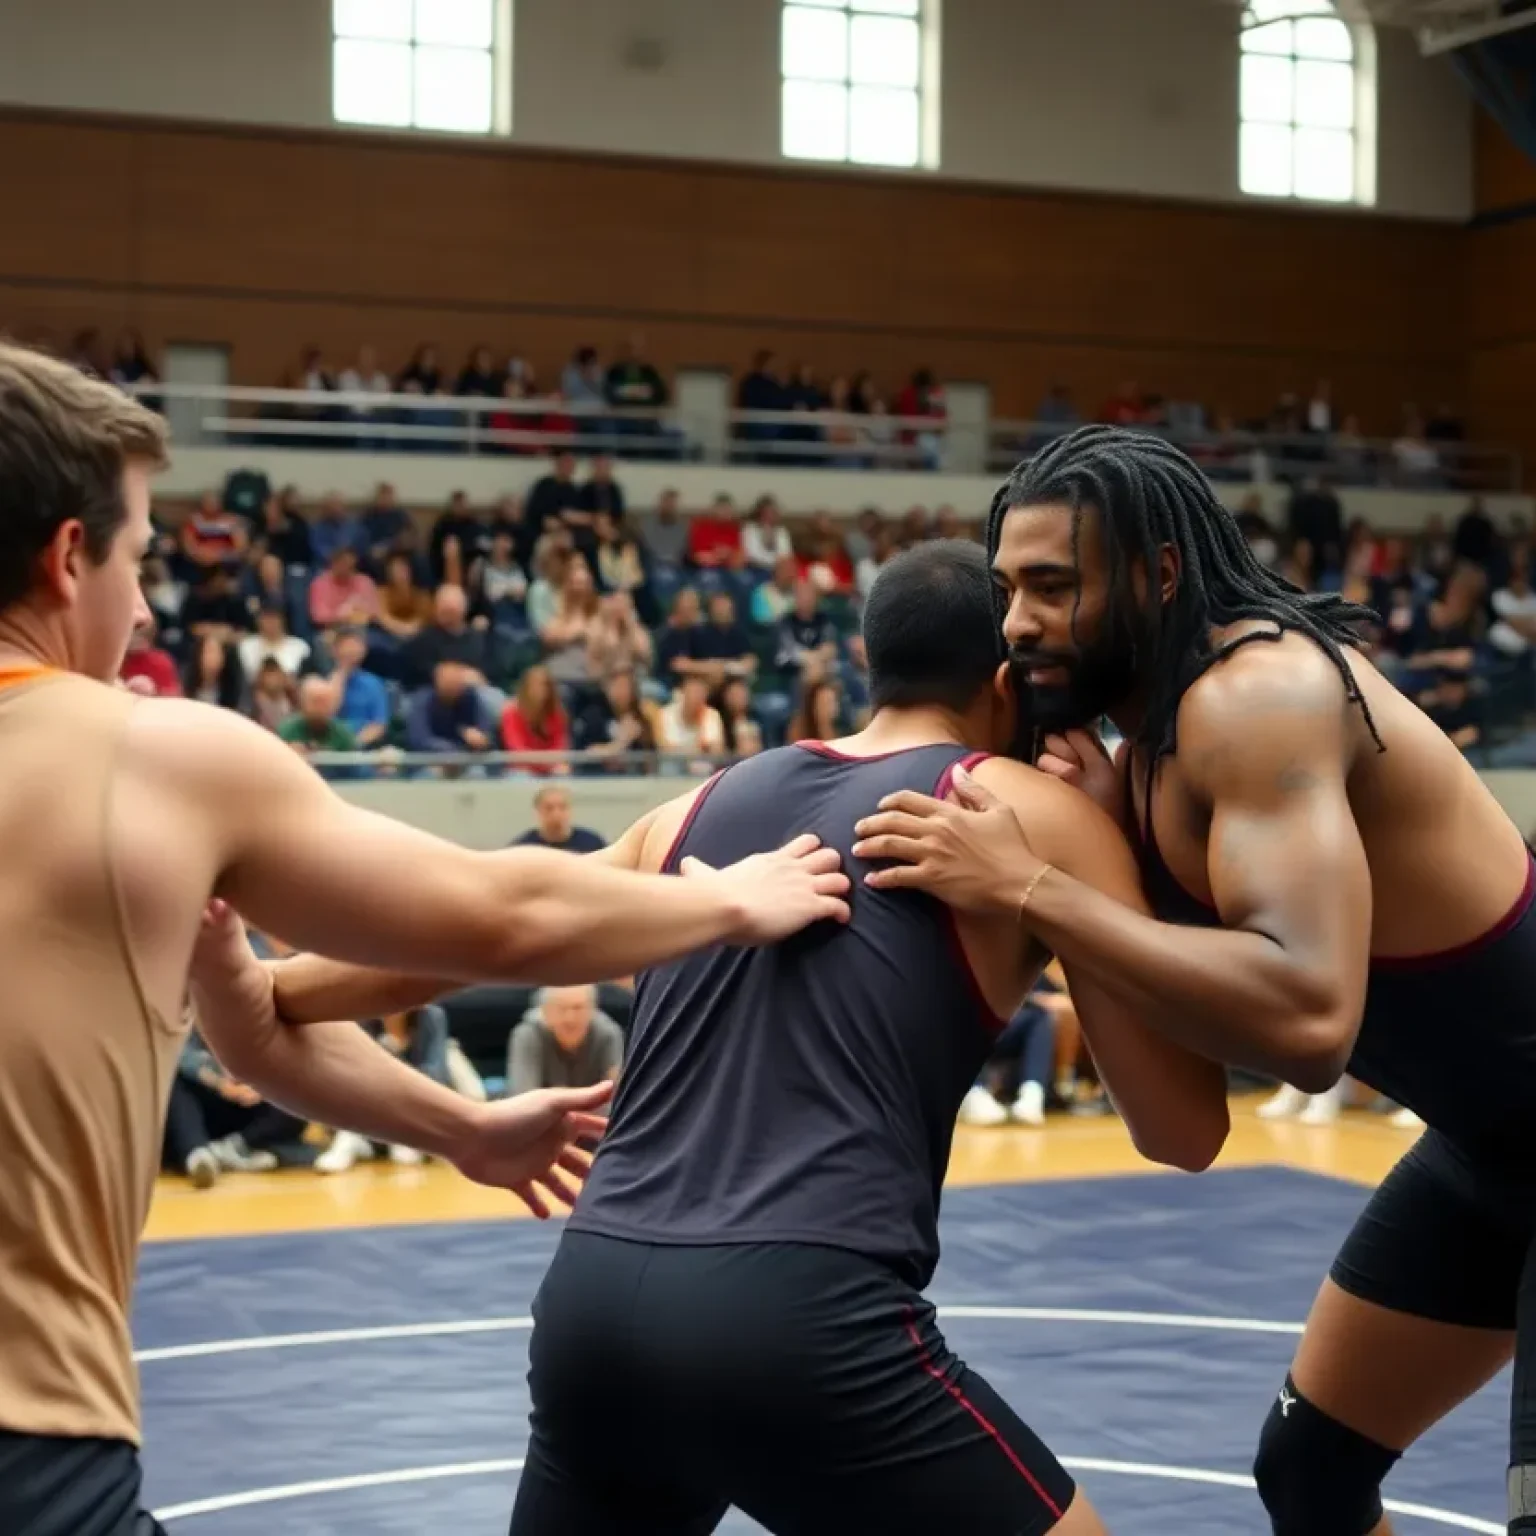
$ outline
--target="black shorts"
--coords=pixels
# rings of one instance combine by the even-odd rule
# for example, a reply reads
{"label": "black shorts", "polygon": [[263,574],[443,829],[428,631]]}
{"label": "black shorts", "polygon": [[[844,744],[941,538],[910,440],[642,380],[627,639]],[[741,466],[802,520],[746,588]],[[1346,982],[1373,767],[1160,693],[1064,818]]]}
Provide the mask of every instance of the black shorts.
{"label": "black shorts", "polygon": [[511,1522],[516,1536],[703,1536],[735,1505],[777,1536],[904,1536],[1040,1536],[1057,1524],[1073,1500],[1074,1482],[1041,1442],[986,1383],[948,1351],[928,1303],[886,1267],[848,1252],[797,1243],[663,1247],[567,1231],[535,1302],[530,1357],[532,1439]]}
{"label": "black shorts", "polygon": [[142,1474],[137,1448],[123,1441],[32,1436],[0,1432],[0,1532],[28,1536],[165,1536],[164,1528],[139,1506]]}
{"label": "black shorts", "polygon": [[1407,1152],[1371,1198],[1334,1262],[1330,1278],[1347,1293],[1395,1311],[1437,1321],[1485,1329],[1515,1330],[1522,1274],[1536,1234],[1536,1172],[1520,1173],[1472,1155],[1431,1129]]}

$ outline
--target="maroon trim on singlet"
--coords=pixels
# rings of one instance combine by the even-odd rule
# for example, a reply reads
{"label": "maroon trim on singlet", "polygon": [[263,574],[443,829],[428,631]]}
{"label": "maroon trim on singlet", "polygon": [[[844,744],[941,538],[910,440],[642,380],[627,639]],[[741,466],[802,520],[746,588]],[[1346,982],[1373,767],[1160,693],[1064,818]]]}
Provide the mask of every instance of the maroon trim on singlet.
{"label": "maroon trim on singlet", "polygon": [[1372,970],[1405,972],[1437,968],[1463,961],[1507,935],[1526,914],[1536,897],[1536,860],[1528,859],[1526,877],[1521,893],[1504,917],[1482,935],[1448,949],[1403,957],[1372,957],[1370,964]]}
{"label": "maroon trim on singlet", "polygon": [[[954,961],[962,974],[984,1025],[994,1036],[1007,1027],[1009,1020],[997,1014],[988,1001],[965,948],[955,912],[948,905],[942,905],[945,930]],[[963,768],[968,772],[992,755],[983,751],[969,754],[946,767],[934,785],[933,798],[943,801],[948,796],[956,769]]]}
{"label": "maroon trim on singlet", "polygon": [[705,801],[729,769],[723,768],[716,771],[698,792],[674,838],[661,865],[661,873],[676,873],[674,863],[690,830]]}
{"label": "maroon trim on singlet", "polygon": [[822,740],[806,739],[791,743],[794,747],[837,762],[855,764],[885,760],[905,753],[924,750],[944,744],[937,742],[864,755],[855,755],[842,752]]}

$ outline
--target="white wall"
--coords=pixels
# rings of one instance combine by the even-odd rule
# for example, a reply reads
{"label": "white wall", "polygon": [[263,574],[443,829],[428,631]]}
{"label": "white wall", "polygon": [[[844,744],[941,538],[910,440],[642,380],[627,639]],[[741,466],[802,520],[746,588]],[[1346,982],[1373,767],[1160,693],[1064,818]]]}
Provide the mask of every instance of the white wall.
{"label": "white wall", "polygon": [[[1217,0],[942,0],[942,174],[955,179],[1221,201],[1236,199],[1236,5]],[[772,164],[778,162],[778,0],[514,0],[513,117],[515,139],[533,145]],[[0,103],[304,126],[329,124],[329,2],[324,0],[5,0],[0,7]],[[1380,38],[1379,208],[1384,212],[1460,220],[1472,212],[1471,108],[1446,62],[1422,60],[1409,33],[1383,31]],[[636,66],[637,44],[652,54],[651,66]]]}

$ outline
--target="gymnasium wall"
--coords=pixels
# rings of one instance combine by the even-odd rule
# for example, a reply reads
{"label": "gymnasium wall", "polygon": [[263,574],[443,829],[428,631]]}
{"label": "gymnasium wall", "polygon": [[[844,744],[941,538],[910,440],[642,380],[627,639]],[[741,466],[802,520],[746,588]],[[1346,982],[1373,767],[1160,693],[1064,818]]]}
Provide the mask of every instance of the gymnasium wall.
{"label": "gymnasium wall", "polygon": [[[942,177],[962,180],[1218,201],[1236,200],[1236,5],[1203,0],[942,0]],[[513,132],[521,143],[569,149],[769,164],[779,159],[779,0],[513,0]],[[330,125],[329,0],[68,0],[6,0],[0,57],[0,103],[306,128]],[[1379,206],[1382,212],[1458,220],[1472,207],[1470,111],[1465,93],[1443,62],[1423,60],[1408,32],[1379,33]],[[656,67],[636,67],[635,43],[650,44]]]}
{"label": "gymnasium wall", "polygon": [[1461,231],[1452,224],[1266,206],[1206,205],[1000,189],[908,178],[583,156],[458,141],[101,119],[0,110],[0,149],[10,198],[27,216],[0,222],[0,319],[23,331],[126,322],[141,326],[151,342],[229,342],[234,379],[275,384],[302,342],[313,339],[340,361],[367,339],[394,362],[421,338],[435,338],[453,363],[477,340],[520,350],[548,370],[580,336],[608,348],[638,325],[661,365],[739,368],[761,343],[832,372],[863,365],[892,381],[924,362],[950,379],[989,381],[999,413],[1028,415],[1049,383],[1064,381],[1091,409],[1124,379],[1249,414],[1326,373],[1371,428],[1393,430],[1403,399],[1461,401],[1466,389],[1460,296]]}

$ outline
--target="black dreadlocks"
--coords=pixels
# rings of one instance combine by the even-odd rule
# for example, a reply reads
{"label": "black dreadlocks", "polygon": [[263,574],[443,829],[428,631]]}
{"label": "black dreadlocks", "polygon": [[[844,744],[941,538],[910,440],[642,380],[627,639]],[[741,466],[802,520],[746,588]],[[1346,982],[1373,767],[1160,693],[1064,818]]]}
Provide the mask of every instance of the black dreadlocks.
{"label": "black dreadlocks", "polygon": [[[1373,611],[1332,594],[1303,592],[1258,563],[1233,517],[1218,501],[1206,477],[1184,452],[1149,432],[1106,426],[1087,426],[1058,439],[1035,458],[1016,467],[994,497],[986,524],[988,561],[996,558],[1003,521],[1009,511],[1024,505],[1065,504],[1073,509],[1073,561],[1078,564],[1081,514],[1086,507],[1101,512],[1110,588],[1110,614],[1116,644],[1128,644],[1149,690],[1144,721],[1133,743],[1143,754],[1150,777],[1159,758],[1175,750],[1177,709],[1185,692],[1215,661],[1250,642],[1277,640],[1289,630],[1309,637],[1338,669],[1379,750],[1386,750],[1342,648],[1361,644],[1362,630],[1378,621]],[[1134,561],[1156,573],[1160,546],[1171,545],[1179,551],[1181,570],[1176,593],[1169,603],[1148,602],[1140,613],[1131,598],[1129,575]],[[1268,620],[1278,626],[1212,647],[1211,629],[1246,619]],[[1007,603],[1000,589],[995,590],[998,605]]]}

